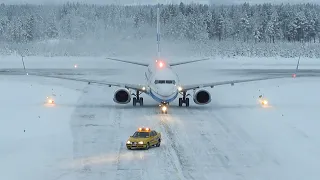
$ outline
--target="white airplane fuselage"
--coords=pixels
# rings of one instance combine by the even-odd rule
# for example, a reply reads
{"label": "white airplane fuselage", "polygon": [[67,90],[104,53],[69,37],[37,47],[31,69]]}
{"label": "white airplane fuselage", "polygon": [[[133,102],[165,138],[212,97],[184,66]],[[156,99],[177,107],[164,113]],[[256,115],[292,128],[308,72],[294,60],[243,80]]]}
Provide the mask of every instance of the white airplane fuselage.
{"label": "white airplane fuselage", "polygon": [[177,98],[179,92],[178,90],[179,80],[178,76],[166,62],[161,60],[162,61],[155,61],[149,65],[147,71],[146,70],[145,75],[147,82],[148,87],[147,88],[147,93],[156,101],[160,103],[169,103],[173,101]]}

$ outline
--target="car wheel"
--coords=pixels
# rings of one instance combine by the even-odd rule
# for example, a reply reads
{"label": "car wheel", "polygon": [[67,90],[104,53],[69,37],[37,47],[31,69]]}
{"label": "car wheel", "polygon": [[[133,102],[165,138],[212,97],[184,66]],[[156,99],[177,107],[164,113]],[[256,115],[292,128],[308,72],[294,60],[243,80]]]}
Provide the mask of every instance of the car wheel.
{"label": "car wheel", "polygon": [[150,145],[148,141],[146,148],[147,151],[150,147]]}
{"label": "car wheel", "polygon": [[159,147],[161,143],[160,139],[159,138],[157,145],[156,143],[156,147]]}

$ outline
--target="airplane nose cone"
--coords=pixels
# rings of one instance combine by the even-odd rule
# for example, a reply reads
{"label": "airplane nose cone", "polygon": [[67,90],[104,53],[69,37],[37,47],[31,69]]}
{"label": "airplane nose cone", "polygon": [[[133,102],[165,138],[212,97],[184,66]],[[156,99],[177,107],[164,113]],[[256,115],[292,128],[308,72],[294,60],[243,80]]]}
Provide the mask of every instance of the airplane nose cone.
{"label": "airplane nose cone", "polygon": [[162,86],[158,86],[158,94],[160,94],[160,95],[165,97],[170,96],[176,92],[177,91],[175,87],[176,86],[168,85],[170,86],[164,85],[160,85]]}

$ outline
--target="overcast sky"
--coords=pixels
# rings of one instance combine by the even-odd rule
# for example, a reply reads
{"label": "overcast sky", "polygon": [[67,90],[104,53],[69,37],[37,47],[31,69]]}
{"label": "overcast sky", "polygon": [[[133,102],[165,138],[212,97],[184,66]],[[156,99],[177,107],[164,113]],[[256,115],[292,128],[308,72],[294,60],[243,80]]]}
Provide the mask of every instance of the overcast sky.
{"label": "overcast sky", "polygon": [[[67,2],[83,2],[93,4],[124,4],[128,5],[139,4],[157,4],[158,0],[4,0],[0,0],[0,5],[1,3],[10,4],[24,3],[35,4],[59,4]],[[306,3],[308,2],[313,3],[320,3],[320,0],[159,0],[160,3],[178,3],[182,2],[186,3],[195,2],[205,4],[209,4],[210,2],[216,4],[240,4],[246,2],[251,3],[249,4],[264,3],[301,3],[299,2]]]}

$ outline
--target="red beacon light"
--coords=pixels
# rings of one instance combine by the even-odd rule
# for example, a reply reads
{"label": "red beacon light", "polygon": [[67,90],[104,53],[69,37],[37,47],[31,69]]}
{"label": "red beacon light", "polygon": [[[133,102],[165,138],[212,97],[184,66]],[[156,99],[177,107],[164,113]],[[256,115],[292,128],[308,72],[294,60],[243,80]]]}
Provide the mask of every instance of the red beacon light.
{"label": "red beacon light", "polygon": [[156,60],[156,62],[160,68],[164,67],[165,63],[164,62],[160,60]]}
{"label": "red beacon light", "polygon": [[292,74],[292,77],[295,78],[296,76],[296,74]]}
{"label": "red beacon light", "polygon": [[160,68],[162,68],[164,64],[162,64],[164,63],[160,61],[159,64]]}

